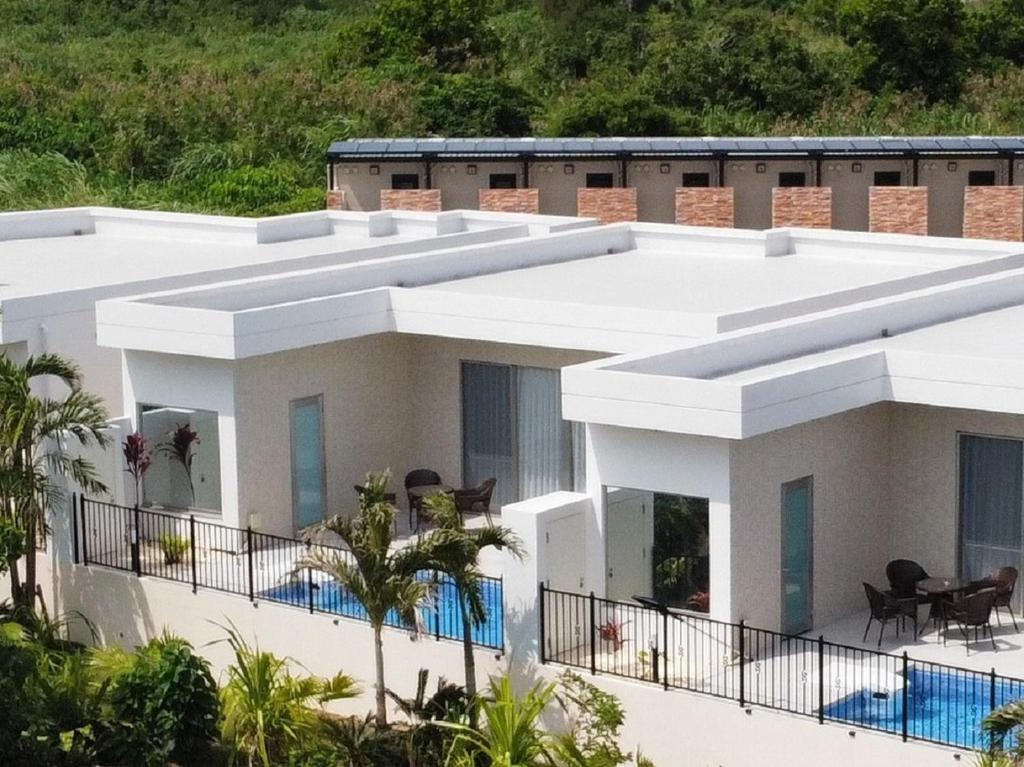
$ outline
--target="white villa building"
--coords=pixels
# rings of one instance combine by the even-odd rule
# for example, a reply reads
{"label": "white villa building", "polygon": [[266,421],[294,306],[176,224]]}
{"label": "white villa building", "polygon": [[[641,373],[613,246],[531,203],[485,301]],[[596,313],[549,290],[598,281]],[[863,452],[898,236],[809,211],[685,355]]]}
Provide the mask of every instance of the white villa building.
{"label": "white villa building", "polygon": [[[324,516],[355,509],[354,487],[370,471],[391,468],[404,516],[403,476],[414,468],[430,468],[456,489],[497,478],[492,510],[521,535],[529,555],[521,562],[497,558],[487,566],[504,580],[504,651],[524,676],[548,674],[537,587],[625,602],[637,594],[711,621],[859,645],[867,608],[862,582],[884,586],[887,562],[915,559],[933,576],[977,578],[1002,565],[1024,566],[1024,243],[801,229],[736,230],[471,211],[434,213],[329,211],[253,220],[97,208],[0,214],[0,351],[17,356],[52,350],[81,363],[87,387],[105,397],[117,439],[137,429],[153,443],[184,421],[199,434],[191,496],[165,461],[147,475],[142,508],[287,538]],[[660,764],[822,764],[821,755],[843,753],[868,764],[950,762],[950,749],[850,729],[752,708],[598,675],[630,708],[628,735]],[[337,648],[365,646],[364,628],[316,616],[269,604],[254,613],[243,599],[80,565],[67,526],[55,526],[52,599],[93,619],[102,635],[128,642],[165,625],[195,640],[213,635],[205,621],[228,615],[316,670],[330,659],[359,675],[368,660]],[[1020,635],[995,635],[1000,652],[928,636],[916,641],[886,633],[883,649],[1016,677],[1024,676]],[[391,639],[389,650],[413,671],[419,663],[458,679],[459,647]],[[116,503],[135,504],[116,443],[100,460]],[[693,762],[683,760],[667,732],[687,743]],[[490,652],[481,674],[507,666]]]}

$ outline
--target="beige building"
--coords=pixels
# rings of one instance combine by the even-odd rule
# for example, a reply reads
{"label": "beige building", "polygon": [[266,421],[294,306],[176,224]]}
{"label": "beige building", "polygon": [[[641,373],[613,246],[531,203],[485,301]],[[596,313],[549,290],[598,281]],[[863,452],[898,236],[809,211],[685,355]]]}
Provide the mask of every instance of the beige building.
{"label": "beige building", "polygon": [[[587,194],[588,205],[580,206],[581,188],[634,188],[636,205],[621,205],[621,196],[614,198],[615,217],[643,221],[707,225],[709,218],[688,218],[678,202],[679,189],[731,187],[732,199],[708,196],[717,205],[731,208],[709,220],[732,220],[739,228],[762,229],[792,222],[773,219],[773,190],[791,187],[829,188],[831,214],[811,224],[825,228],[867,231],[871,229],[871,187],[926,187],[927,205],[919,205],[904,231],[942,236],[963,235],[967,187],[1021,186],[1024,175],[1024,139],[1013,137],[928,137],[920,138],[739,138],[463,139],[362,139],[334,142],[327,152],[329,207],[353,210],[372,210],[397,207],[426,210],[475,209],[523,210],[524,205],[542,214],[573,215],[592,210],[595,195]],[[480,195],[482,190],[506,190],[503,194]],[[520,190],[536,190],[536,195],[525,199]],[[1004,215],[1017,216],[1016,207]]]}

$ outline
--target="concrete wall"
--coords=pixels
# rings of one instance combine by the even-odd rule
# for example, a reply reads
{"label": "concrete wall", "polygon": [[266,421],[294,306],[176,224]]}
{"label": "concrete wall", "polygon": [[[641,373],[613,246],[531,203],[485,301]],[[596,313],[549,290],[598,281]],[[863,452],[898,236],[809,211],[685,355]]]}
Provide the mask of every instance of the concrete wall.
{"label": "concrete wall", "polygon": [[912,162],[908,160],[892,159],[864,160],[836,160],[828,159],[823,161],[821,171],[821,186],[831,187],[833,191],[833,228],[846,230],[867,231],[869,221],[868,190],[874,183],[874,173],[881,171],[897,171],[902,174],[901,181],[902,185],[912,184]]}
{"label": "concrete wall", "polygon": [[293,531],[292,515],[289,404],[292,399],[323,395],[327,500],[329,514],[354,510],[356,499],[352,486],[362,481],[367,472],[391,468],[394,488],[400,488],[404,475],[413,468],[425,467],[437,470],[448,485],[462,485],[461,361],[468,360],[557,368],[596,358],[595,354],[446,339],[388,334],[357,339],[244,360],[236,368],[238,413],[253,414],[238,420],[239,506],[243,526],[251,514],[257,514],[259,530],[289,536]]}
{"label": "concrete wall", "polygon": [[[347,209],[360,211],[369,210],[377,210],[381,208],[380,191],[384,189],[390,189],[392,185],[391,176],[397,173],[417,173],[420,177],[420,188],[426,188],[426,162],[396,162],[390,161],[385,163],[365,162],[356,162],[350,163],[336,162],[334,168],[334,188],[343,192]],[[375,175],[371,174],[371,169],[374,165],[380,172]]]}
{"label": "concrete wall", "polygon": [[483,162],[475,163],[442,161],[431,165],[431,186],[441,190],[442,206],[444,210],[459,209],[478,209],[478,190],[490,188],[489,178],[491,173],[515,174],[517,187],[525,186],[523,175],[523,164],[519,162]]}
{"label": "concrete wall", "polygon": [[956,575],[958,556],[958,432],[1024,439],[1024,416],[904,404],[892,406],[891,455],[892,509],[894,522],[887,552],[889,558],[909,558],[920,562],[927,571],[940,575]]}
{"label": "concrete wall", "polygon": [[[815,186],[815,163],[809,159],[789,160],[760,160],[750,158],[728,160],[725,165],[725,185],[735,187],[735,223],[738,228],[765,229],[771,227],[771,190],[779,185],[779,172],[802,172],[806,174],[806,186]],[[764,173],[758,173],[757,168],[760,164],[765,167]]]}
{"label": "concrete wall", "polygon": [[973,170],[991,170],[996,172],[995,181],[997,185],[1007,184],[1007,170],[1005,161],[994,158],[965,159],[949,160],[945,158],[923,159],[919,162],[919,185],[929,187],[929,235],[959,237],[962,233],[964,187],[968,185],[969,172]]}
{"label": "concrete wall", "polygon": [[682,186],[683,173],[708,173],[710,186],[718,186],[718,163],[711,160],[679,161],[664,161],[656,158],[627,162],[627,184],[637,189],[638,218],[642,221],[669,223],[675,223],[675,213],[673,199],[676,188]]}
{"label": "concrete wall", "polygon": [[[813,479],[813,620],[816,628],[864,608],[861,582],[884,583],[884,568],[890,553],[889,538],[892,515],[889,488],[889,405],[875,405],[730,444],[732,542],[735,558],[732,573],[734,619],[744,618],[750,625],[778,629],[781,624],[781,484],[810,475]],[[712,556],[718,550],[712,536]]]}
{"label": "concrete wall", "polygon": [[[541,214],[575,216],[577,211],[577,189],[586,186],[586,173],[612,173],[614,186],[622,186],[621,165],[617,160],[541,160],[532,163],[530,170],[530,187],[539,189],[540,209]],[[571,165],[572,173],[566,172]]]}

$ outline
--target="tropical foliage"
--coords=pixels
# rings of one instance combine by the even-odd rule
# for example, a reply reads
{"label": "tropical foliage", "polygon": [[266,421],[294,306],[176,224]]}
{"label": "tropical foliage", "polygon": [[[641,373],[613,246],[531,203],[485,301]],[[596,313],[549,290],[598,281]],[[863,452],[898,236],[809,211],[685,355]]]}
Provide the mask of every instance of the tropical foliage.
{"label": "tropical foliage", "polygon": [[65,497],[61,481],[66,478],[89,492],[105,492],[91,462],[78,453],[76,449],[106,444],[107,438],[103,432],[107,415],[98,397],[83,390],[81,373],[75,364],[53,354],[44,354],[19,363],[6,354],[0,354],[0,515],[5,521],[4,547],[6,551],[12,600],[16,608],[30,609],[35,601],[36,583],[36,549],[38,541],[47,529],[48,515],[61,507]]}
{"label": "tropical foliage", "polygon": [[323,153],[330,139],[372,135],[743,134],[1023,133],[1024,120],[1024,10],[1018,0],[608,0],[234,0],[212,3],[189,0],[0,0],[4,31],[0,46],[0,209],[103,203],[259,215],[323,207]]}

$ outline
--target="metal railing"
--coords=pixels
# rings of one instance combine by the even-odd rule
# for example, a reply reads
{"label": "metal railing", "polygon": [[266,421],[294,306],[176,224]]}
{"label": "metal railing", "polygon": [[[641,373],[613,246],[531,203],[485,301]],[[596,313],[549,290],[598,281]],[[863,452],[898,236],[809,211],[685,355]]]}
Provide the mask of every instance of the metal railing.
{"label": "metal railing", "polygon": [[1024,696],[1024,680],[997,675],[994,669],[987,672],[909,658],[907,654],[898,655],[801,636],[715,620],[699,615],[550,589],[540,584],[541,663],[556,663],[605,674],[737,701],[742,706],[759,706],[827,722],[833,722],[893,734],[902,738],[970,749],[985,749],[991,744],[980,723],[992,710]]}
{"label": "metal railing", "polygon": [[[155,512],[76,496],[72,515],[73,557],[75,564],[94,565],[189,584],[195,594],[200,588],[246,597],[252,601],[268,601],[302,608],[309,612],[367,621],[366,612],[361,603],[346,589],[325,574],[296,566],[302,557],[315,549],[354,563],[351,552],[338,546],[300,540],[206,522],[195,517]],[[419,630],[436,638],[461,641],[464,633],[462,599],[454,582],[442,572],[424,571],[417,576],[431,584],[431,597],[419,611]],[[482,577],[482,586],[487,615],[483,624],[469,626],[473,644],[501,651],[504,646],[502,578]],[[411,629],[394,613],[385,621],[389,627]]]}

